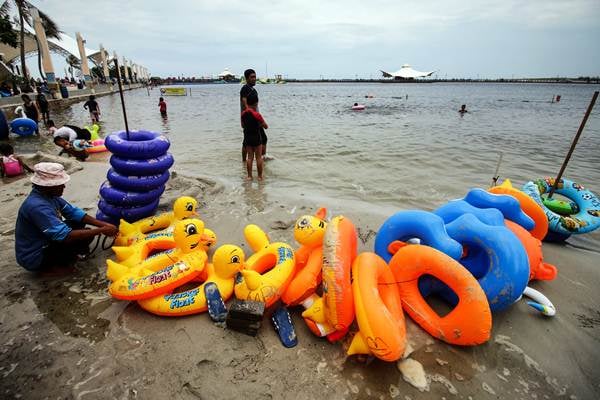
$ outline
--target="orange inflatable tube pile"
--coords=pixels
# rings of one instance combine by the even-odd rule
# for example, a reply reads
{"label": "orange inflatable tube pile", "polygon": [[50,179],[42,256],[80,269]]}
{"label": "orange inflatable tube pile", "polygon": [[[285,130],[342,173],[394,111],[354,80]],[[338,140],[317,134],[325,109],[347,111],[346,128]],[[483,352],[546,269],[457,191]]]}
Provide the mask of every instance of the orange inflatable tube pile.
{"label": "orange inflatable tube pile", "polygon": [[543,262],[542,243],[528,231],[523,228],[519,225],[509,220],[505,220],[505,224],[518,238],[521,242],[527,253],[529,261],[530,271],[529,280],[552,280],[556,278],[557,274],[557,269],[554,265]]}
{"label": "orange inflatable tube pile", "polygon": [[[466,268],[450,257],[434,248],[422,245],[408,245],[402,242],[396,241],[389,245],[389,251],[394,254],[389,264],[398,286],[403,308],[415,322],[431,335],[450,344],[467,346],[481,344],[490,339],[492,320],[490,308],[485,294],[477,281]],[[440,280],[453,290],[459,297],[458,305],[449,313],[443,317],[437,314],[428,304],[420,293],[418,285],[419,278],[424,275],[430,275]]]}
{"label": "orange inflatable tube pile", "polygon": [[332,219],[326,229],[323,244],[323,263],[322,267],[323,291],[323,297],[315,299],[308,309],[302,313],[309,328],[319,336],[327,336],[330,341],[334,342],[344,337],[354,319],[354,308],[351,281],[351,265],[357,254],[357,232],[351,220],[343,216],[339,216]]}
{"label": "orange inflatable tube pile", "polygon": [[296,273],[281,298],[284,303],[289,306],[294,306],[300,304],[315,292],[322,279],[321,268],[322,270],[322,247],[325,231],[327,224],[325,220],[326,216],[326,208],[319,208],[314,216],[306,215],[299,218],[295,224],[294,233],[294,238],[302,245],[295,253]]}
{"label": "orange inflatable tube pile", "polygon": [[366,253],[359,254],[353,263],[352,270],[353,281],[352,285],[355,309],[359,330],[354,337],[348,350],[347,355],[360,354],[372,354],[383,361],[395,361],[401,358],[404,352],[406,344],[406,329],[399,290],[391,270],[385,261],[374,253]]}

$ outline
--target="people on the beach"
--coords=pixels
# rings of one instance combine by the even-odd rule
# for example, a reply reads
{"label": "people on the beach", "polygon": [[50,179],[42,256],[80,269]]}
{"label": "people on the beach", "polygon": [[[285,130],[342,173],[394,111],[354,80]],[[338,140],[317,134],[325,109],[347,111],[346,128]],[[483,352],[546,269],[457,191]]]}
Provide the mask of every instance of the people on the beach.
{"label": "people on the beach", "polygon": [[14,154],[14,150],[13,146],[7,143],[0,143],[0,152],[1,156],[0,169],[0,174],[2,177],[7,176],[9,177],[21,175],[25,170],[29,172],[34,172],[25,162],[23,162],[22,158]]}
{"label": "people on the beach", "polygon": [[466,109],[466,105],[464,104],[462,104],[460,109],[458,111],[462,116],[463,114],[469,112]]}
{"label": "people on the beach", "polygon": [[53,135],[53,137],[62,137],[66,139],[70,142],[76,139],[91,140],[91,133],[89,130],[72,125],[65,124],[62,128],[56,128],[55,124],[53,120],[49,120],[47,124],[48,126],[49,133]]}
{"label": "people on the beach", "polygon": [[159,98],[159,102],[158,104],[160,113],[162,117],[166,117],[167,115],[167,104],[162,96]]}
{"label": "people on the beach", "polygon": [[[118,231],[116,226],[96,219],[88,215],[82,210],[70,204],[61,197],[65,188],[65,184],[71,179],[62,165],[57,163],[42,162],[34,165],[34,174],[31,180],[34,188],[19,209],[15,230],[15,250],[17,262],[24,268],[32,272],[50,273],[55,272],[71,272],[74,264],[80,256],[86,256],[89,252],[89,245],[95,236],[102,234],[109,236],[115,236]],[[95,227],[91,229],[84,227],[89,224]]]}
{"label": "people on the beach", "polygon": [[[254,87],[256,84],[256,72],[252,69],[248,69],[244,71],[244,76],[247,83],[240,89],[240,112],[243,113],[248,107],[248,100],[258,103],[258,93]],[[243,141],[242,146],[242,161],[245,162],[247,154],[246,145]],[[244,127],[243,120],[241,118],[241,122],[242,130]]]}
{"label": "people on the beach", "polygon": [[63,149],[59,155],[66,153],[70,156],[74,157],[80,161],[85,161],[89,156],[85,149],[92,146],[86,146],[87,141],[80,139],[76,139],[71,141],[61,136],[55,136],[53,140],[55,144]]}
{"label": "people on the beach", "polygon": [[43,121],[46,126],[49,119],[49,103],[42,91],[41,87],[38,87],[37,91],[36,102],[36,103],[41,114],[42,118]]}
{"label": "people on the beach", "polygon": [[99,122],[100,114],[100,109],[99,105],[96,101],[94,95],[90,95],[89,100],[84,103],[84,109],[88,110],[90,114],[90,116],[92,123],[94,123]]}
{"label": "people on the beach", "polygon": [[263,167],[262,132],[269,127],[258,110],[258,96],[252,96],[247,98],[246,103],[246,109],[241,113],[241,118],[244,134],[244,147],[246,151],[246,158],[247,180],[251,181],[253,179],[252,172],[252,167],[254,159],[256,159],[257,173],[259,182],[263,180]]}
{"label": "people on the beach", "polygon": [[[23,101],[23,106],[26,117],[36,122],[36,125],[39,121],[40,112],[36,103],[32,101],[28,94],[23,94],[21,97]],[[36,134],[39,134],[39,130],[40,129],[36,128]]]}

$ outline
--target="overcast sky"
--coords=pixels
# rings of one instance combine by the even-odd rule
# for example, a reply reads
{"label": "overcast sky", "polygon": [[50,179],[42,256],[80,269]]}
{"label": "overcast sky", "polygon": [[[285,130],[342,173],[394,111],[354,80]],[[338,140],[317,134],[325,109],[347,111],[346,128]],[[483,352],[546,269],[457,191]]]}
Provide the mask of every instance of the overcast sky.
{"label": "overcast sky", "polygon": [[102,0],[87,2],[79,0],[30,0],[52,17],[66,34],[74,37],[79,30],[87,41],[86,47],[95,48],[101,43],[109,50],[145,66],[156,76],[208,76],[217,74],[227,67],[237,75],[250,66],[256,69],[259,76],[281,74],[289,78],[330,78],[380,77],[379,70],[396,71],[406,62],[421,71],[436,70],[439,78],[464,77],[539,77],[600,75],[600,0],[398,0],[392,1],[370,0],[284,0],[226,1]]}

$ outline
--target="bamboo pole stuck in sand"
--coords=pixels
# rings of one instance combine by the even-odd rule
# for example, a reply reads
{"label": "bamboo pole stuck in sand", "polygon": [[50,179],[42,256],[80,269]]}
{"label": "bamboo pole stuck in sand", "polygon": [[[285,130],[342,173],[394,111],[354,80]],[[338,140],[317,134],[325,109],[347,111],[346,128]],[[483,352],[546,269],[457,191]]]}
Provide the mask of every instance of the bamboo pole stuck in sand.
{"label": "bamboo pole stuck in sand", "polygon": [[599,91],[595,91],[582,121],[578,130],[573,140],[570,148],[561,167],[559,172],[549,193],[547,198],[550,199],[556,189],[564,171],[573,152],[581,134],[584,128],[588,118],[594,106],[599,93]]}
{"label": "bamboo pole stuck in sand", "polygon": [[497,182],[499,178],[498,172],[502,161],[503,153],[501,152],[499,152],[499,156],[495,172],[492,178],[492,183],[491,187],[493,187],[497,185]]}
{"label": "bamboo pole stuck in sand", "polygon": [[120,73],[118,59],[116,58],[115,57],[114,61],[116,69],[116,74],[119,90],[123,113],[125,125],[126,130],[127,140],[130,140],[129,135],[128,122],[126,113],[126,109],[124,99],[122,85],[120,77]]}

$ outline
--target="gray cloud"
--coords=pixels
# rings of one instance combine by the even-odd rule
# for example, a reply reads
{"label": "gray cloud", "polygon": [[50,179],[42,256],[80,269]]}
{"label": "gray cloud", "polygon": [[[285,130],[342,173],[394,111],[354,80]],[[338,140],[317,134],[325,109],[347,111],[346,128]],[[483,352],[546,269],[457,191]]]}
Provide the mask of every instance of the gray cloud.
{"label": "gray cloud", "polygon": [[147,66],[153,73],[161,76],[183,74],[198,76],[216,74],[227,66],[239,73],[249,65],[262,66],[268,61],[270,74],[282,73],[290,77],[317,77],[321,75],[334,77],[377,76],[379,68],[396,70],[402,63],[410,63],[420,70],[436,69],[450,77],[486,76],[577,75],[600,74],[600,51],[594,39],[600,36],[600,0],[503,0],[461,1],[457,0],[411,1],[356,0],[323,2],[314,0],[273,2],[260,0],[219,2],[132,0],[128,1],[104,0],[84,6],[79,0],[65,0],[60,2],[32,1],[51,16],[68,35],[80,30],[92,48],[101,43],[107,48]]}

